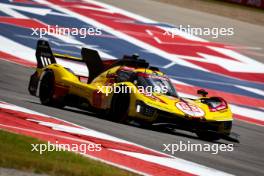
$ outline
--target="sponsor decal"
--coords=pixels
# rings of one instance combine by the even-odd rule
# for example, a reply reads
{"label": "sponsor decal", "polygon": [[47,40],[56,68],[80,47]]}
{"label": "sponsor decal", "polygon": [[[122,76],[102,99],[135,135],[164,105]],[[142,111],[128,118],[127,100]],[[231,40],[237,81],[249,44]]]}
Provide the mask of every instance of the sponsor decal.
{"label": "sponsor decal", "polygon": [[202,117],[206,114],[205,113],[202,109],[197,106],[190,104],[181,101],[176,103],[176,107],[186,114],[194,117]]}

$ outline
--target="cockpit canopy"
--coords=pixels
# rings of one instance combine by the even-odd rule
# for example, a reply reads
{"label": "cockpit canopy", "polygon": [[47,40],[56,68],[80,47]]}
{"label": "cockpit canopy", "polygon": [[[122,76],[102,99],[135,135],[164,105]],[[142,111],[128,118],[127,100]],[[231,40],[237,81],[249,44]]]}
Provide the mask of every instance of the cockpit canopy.
{"label": "cockpit canopy", "polygon": [[147,69],[135,69],[128,67],[119,67],[121,68],[117,71],[116,82],[124,82],[128,81],[131,82],[138,87],[142,87],[149,92],[167,95],[169,96],[178,97],[178,95],[176,91],[169,78],[161,72]]}

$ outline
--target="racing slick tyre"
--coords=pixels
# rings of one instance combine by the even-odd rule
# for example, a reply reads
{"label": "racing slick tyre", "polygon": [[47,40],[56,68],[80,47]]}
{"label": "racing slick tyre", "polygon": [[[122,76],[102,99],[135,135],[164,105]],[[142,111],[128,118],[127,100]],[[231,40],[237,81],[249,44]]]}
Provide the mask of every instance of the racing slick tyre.
{"label": "racing slick tyre", "polygon": [[56,100],[53,98],[54,92],[54,82],[55,80],[53,72],[51,70],[45,71],[40,83],[39,93],[39,97],[42,105],[52,106],[62,108],[65,106],[62,100]]}
{"label": "racing slick tyre", "polygon": [[114,94],[112,100],[110,112],[111,119],[114,121],[122,123],[126,123],[128,120],[128,114],[129,108],[130,98],[129,94],[125,94],[122,93],[118,94]]}
{"label": "racing slick tyre", "polygon": [[196,134],[200,139],[208,141],[215,141],[220,139],[221,137],[219,135],[208,132],[196,132]]}

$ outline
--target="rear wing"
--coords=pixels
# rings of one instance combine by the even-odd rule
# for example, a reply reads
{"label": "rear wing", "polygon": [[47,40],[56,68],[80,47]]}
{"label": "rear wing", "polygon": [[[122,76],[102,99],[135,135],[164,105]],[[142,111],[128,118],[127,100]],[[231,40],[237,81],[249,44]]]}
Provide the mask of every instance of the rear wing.
{"label": "rear wing", "polygon": [[98,52],[95,50],[84,48],[82,48],[81,52],[82,58],[86,64],[88,68],[89,72],[88,84],[89,83],[91,83],[93,79],[97,77],[100,73],[102,73],[104,69],[103,62]]}
{"label": "rear wing", "polygon": [[130,56],[126,55],[121,59],[115,60],[105,60],[103,61],[98,52],[98,51],[91,49],[86,48],[82,48],[81,53],[82,58],[79,58],[68,55],[62,54],[53,54],[53,53],[48,42],[49,41],[42,40],[38,40],[36,50],[37,68],[43,68],[51,64],[57,63],[56,62],[56,58],[58,58],[75,61],[81,62],[85,63],[88,69],[89,73],[88,83],[92,82],[96,77],[104,71],[111,68],[115,66],[128,66],[142,68],[148,68],[150,64],[143,59],[140,59],[138,55],[134,55]]}
{"label": "rear wing", "polygon": [[82,62],[84,61],[80,58],[76,57],[66,54],[53,53],[55,54],[52,54],[56,57],[55,58],[65,59],[66,60],[70,60],[78,62]]}
{"label": "rear wing", "polygon": [[64,54],[61,54],[53,53],[50,46],[48,41],[42,40],[38,40],[37,44],[36,51],[37,68],[43,68],[51,64],[57,63],[55,58],[58,58],[75,61],[80,62],[84,62],[86,65],[89,71],[89,75],[88,84],[104,70],[104,67],[103,62],[99,54],[96,50],[86,48],[82,48],[81,52],[82,58],[79,58]]}
{"label": "rear wing", "polygon": [[56,63],[56,61],[51,49],[48,42],[43,40],[38,40],[36,49],[36,53],[35,56],[36,54],[37,64],[37,68],[42,68],[54,63]]}
{"label": "rear wing", "polygon": [[56,58],[60,58],[63,59],[77,61],[82,62],[84,61],[80,58],[72,56],[65,54],[53,53],[49,44],[48,41],[42,40],[38,40],[36,50],[37,68],[42,68],[54,63],[56,63]]}

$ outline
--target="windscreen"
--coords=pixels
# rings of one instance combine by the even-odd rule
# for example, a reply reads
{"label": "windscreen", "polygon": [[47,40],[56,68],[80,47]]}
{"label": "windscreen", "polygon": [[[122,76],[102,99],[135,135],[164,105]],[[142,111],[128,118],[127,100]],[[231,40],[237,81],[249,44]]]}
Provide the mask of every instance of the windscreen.
{"label": "windscreen", "polygon": [[137,78],[136,79],[136,85],[138,86],[142,86],[146,89],[151,89],[152,92],[159,93],[170,96],[177,97],[178,97],[177,93],[174,87],[169,79],[169,78],[161,76],[152,75],[146,74],[138,74]]}

